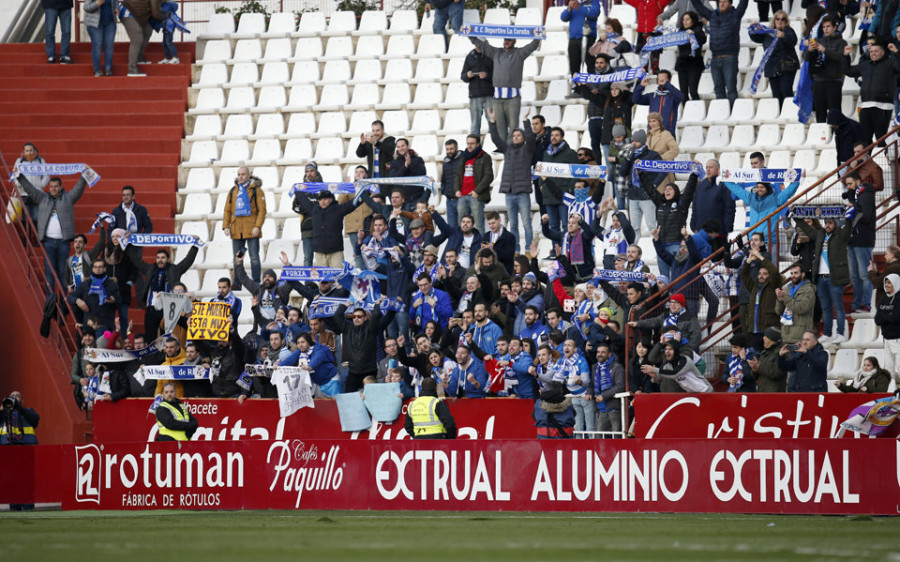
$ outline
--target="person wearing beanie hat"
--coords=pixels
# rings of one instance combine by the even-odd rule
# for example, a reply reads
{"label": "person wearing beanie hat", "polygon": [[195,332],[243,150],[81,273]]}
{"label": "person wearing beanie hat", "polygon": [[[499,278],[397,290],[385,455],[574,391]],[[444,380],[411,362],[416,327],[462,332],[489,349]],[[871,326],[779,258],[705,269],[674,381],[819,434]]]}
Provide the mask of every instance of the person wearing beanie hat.
{"label": "person wearing beanie hat", "polygon": [[787,373],[779,367],[778,362],[782,339],[782,333],[774,327],[770,327],[765,330],[762,340],[762,346],[756,358],[747,357],[747,362],[757,383],[757,392],[786,392],[787,382]]}
{"label": "person wearing beanie hat", "polygon": [[642,145],[646,144],[647,140],[647,132],[643,129],[638,129],[632,133],[631,139],[633,143],[638,143]]}
{"label": "person wearing beanie hat", "polygon": [[561,382],[552,381],[545,384],[538,400],[536,400],[532,416],[535,421],[538,439],[567,439],[573,437],[575,422],[575,413],[572,403],[572,399],[566,396],[565,388]]}
{"label": "person wearing beanie hat", "polygon": [[[618,166],[623,161],[620,157],[623,153],[630,154],[631,141],[627,137],[631,132],[633,103],[631,93],[625,83],[617,82],[610,87],[610,96],[604,109],[600,144],[603,150],[602,163],[608,166],[609,173],[607,179],[612,184],[618,209],[625,210],[625,191],[627,187],[618,171]],[[598,153],[598,161],[602,157]]]}
{"label": "person wearing beanie hat", "polygon": [[[299,290],[301,283],[297,281],[288,281],[278,284],[278,275],[274,269],[267,269],[263,274],[261,283],[251,279],[247,273],[242,259],[236,256],[234,262],[234,275],[239,282],[259,303],[253,307],[253,314],[259,325],[260,334],[265,328],[266,324],[275,320],[277,311],[284,307],[289,306],[291,292],[295,289]],[[285,255],[282,259],[285,266],[290,265]]]}
{"label": "person wearing beanie hat", "polygon": [[309,172],[311,171],[318,172],[318,166],[316,162],[317,161],[312,160],[306,164],[305,168],[305,172]]}
{"label": "person wearing beanie hat", "polygon": [[696,315],[686,310],[687,300],[683,293],[676,293],[670,297],[668,304],[670,311],[654,318],[647,318],[642,320],[628,322],[631,326],[641,329],[664,330],[671,326],[677,328],[695,350],[700,349],[701,332],[700,325]]}
{"label": "person wearing beanie hat", "polygon": [[328,189],[319,192],[316,205],[300,192],[295,195],[293,203],[293,210],[308,216],[311,221],[311,248],[314,254],[314,262],[315,266],[340,268],[344,259],[343,250],[343,237],[338,234],[342,232],[344,217],[352,212],[360,205],[365,202],[371,201],[371,194],[366,190],[360,198],[339,204],[335,202],[334,196]]}
{"label": "person wearing beanie hat", "polygon": [[434,378],[428,377],[423,380],[418,398],[409,404],[404,425],[406,433],[414,439],[457,439],[457,427],[446,401],[437,398],[437,382]]}
{"label": "person wearing beanie hat", "polygon": [[622,123],[616,123],[613,127],[611,133],[614,138],[619,137],[623,138],[627,135],[627,131],[625,127]]}

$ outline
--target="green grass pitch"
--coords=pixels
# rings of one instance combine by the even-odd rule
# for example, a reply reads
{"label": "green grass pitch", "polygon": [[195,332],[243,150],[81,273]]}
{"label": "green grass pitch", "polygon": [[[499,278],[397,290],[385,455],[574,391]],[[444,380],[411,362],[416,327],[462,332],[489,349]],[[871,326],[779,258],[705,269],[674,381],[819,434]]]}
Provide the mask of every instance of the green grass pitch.
{"label": "green grass pitch", "polygon": [[173,560],[183,562],[243,560],[248,562],[286,560],[343,560],[415,562],[488,560],[492,561],[733,560],[843,560],[900,561],[900,518],[835,516],[786,516],[707,514],[568,514],[423,512],[359,512],[222,511],[216,512],[63,512],[5,513],[0,516],[0,530],[5,558],[43,562]]}

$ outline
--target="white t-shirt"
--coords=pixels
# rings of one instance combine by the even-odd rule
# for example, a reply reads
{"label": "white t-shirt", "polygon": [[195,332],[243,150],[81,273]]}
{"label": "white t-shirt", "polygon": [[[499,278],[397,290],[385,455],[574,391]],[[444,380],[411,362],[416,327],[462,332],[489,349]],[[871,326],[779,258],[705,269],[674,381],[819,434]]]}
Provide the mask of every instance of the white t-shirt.
{"label": "white t-shirt", "polygon": [[58,215],[55,209],[52,212],[46,228],[46,232],[45,236],[48,238],[61,240],[63,237],[61,226]]}
{"label": "white t-shirt", "polygon": [[474,240],[474,234],[463,237],[463,243],[460,249],[458,263],[462,268],[467,269],[471,266],[472,250],[471,246]]}

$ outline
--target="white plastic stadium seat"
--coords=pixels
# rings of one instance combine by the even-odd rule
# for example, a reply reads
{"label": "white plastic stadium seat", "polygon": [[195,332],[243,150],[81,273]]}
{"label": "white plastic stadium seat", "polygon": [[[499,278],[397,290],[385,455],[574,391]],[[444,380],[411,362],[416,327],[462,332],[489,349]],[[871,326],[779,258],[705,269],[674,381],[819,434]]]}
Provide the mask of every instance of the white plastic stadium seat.
{"label": "white plastic stadium seat", "polygon": [[208,165],[213,161],[218,160],[218,148],[215,141],[200,141],[192,143],[188,163],[195,164],[203,164]]}
{"label": "white plastic stadium seat", "polygon": [[386,33],[391,35],[398,33],[404,34],[411,33],[418,29],[419,24],[417,15],[415,10],[395,10],[392,14],[390,20],[390,26]]}
{"label": "white plastic stadium seat", "polygon": [[310,60],[317,59],[324,54],[322,40],[318,37],[305,37],[298,39],[294,53],[294,58],[300,60]]}
{"label": "white plastic stadium seat", "polygon": [[385,12],[382,10],[367,10],[363,12],[360,20],[358,33],[361,34],[365,33],[367,34],[380,35],[383,31],[387,29],[387,18]]}
{"label": "white plastic stadium seat", "polygon": [[234,18],[232,14],[228,13],[218,13],[210,15],[206,32],[200,35],[204,37],[225,37],[234,33]]}
{"label": "white plastic stadium seat", "polygon": [[228,82],[228,74],[226,65],[223,63],[209,63],[211,64],[206,64],[201,67],[201,74],[196,86],[200,87],[219,86]]}
{"label": "white plastic stadium seat", "polygon": [[237,41],[232,59],[232,61],[253,61],[262,57],[262,47],[259,39],[253,38],[255,39],[244,39]]}
{"label": "white plastic stadium seat", "polygon": [[854,348],[863,348],[873,343],[878,338],[878,328],[873,318],[860,318],[855,321],[853,325],[853,331],[848,341],[841,345],[841,347]]}
{"label": "white plastic stadium seat", "polygon": [[243,13],[240,18],[238,23],[237,34],[242,35],[253,35],[265,32],[265,19],[266,15],[261,13]]}
{"label": "white plastic stadium seat", "polygon": [[307,12],[302,14],[298,29],[298,33],[310,35],[316,35],[326,30],[326,22],[324,13],[320,12]]}
{"label": "white plastic stadium seat", "polygon": [[253,133],[253,124],[252,115],[248,114],[236,114],[234,115],[229,115],[227,119],[223,136],[231,138],[238,138],[242,139]]}
{"label": "white plastic stadium seat", "polygon": [[356,31],[356,13],[349,11],[335,11],[331,16],[328,25],[327,33],[343,34],[350,32]]}
{"label": "white plastic stadium seat", "polygon": [[285,61],[291,57],[292,53],[291,38],[272,38],[267,41],[265,52],[262,58],[266,61]]}
{"label": "white plastic stadium seat", "polygon": [[354,60],[369,60],[381,56],[384,52],[384,43],[380,35],[368,35],[359,38],[356,45]]}
{"label": "white plastic stadium seat", "polygon": [[265,36],[270,36],[288,34],[294,32],[297,26],[295,13],[287,12],[273,13],[270,19],[269,27]]}
{"label": "white plastic stadium seat", "polygon": [[186,138],[210,138],[221,134],[222,131],[221,120],[218,115],[198,115],[194,123],[194,127],[192,133]]}
{"label": "white plastic stadium seat", "polygon": [[199,62],[201,63],[216,62],[224,62],[231,58],[232,54],[230,41],[226,40],[211,40],[206,43],[203,55]]}

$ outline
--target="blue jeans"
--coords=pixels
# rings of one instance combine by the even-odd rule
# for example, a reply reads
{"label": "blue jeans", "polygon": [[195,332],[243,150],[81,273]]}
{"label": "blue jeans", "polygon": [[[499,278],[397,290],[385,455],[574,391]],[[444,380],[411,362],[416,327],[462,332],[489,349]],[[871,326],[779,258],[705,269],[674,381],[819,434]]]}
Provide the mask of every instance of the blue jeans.
{"label": "blue jeans", "polygon": [[637,239],[641,236],[641,226],[642,220],[646,221],[649,231],[653,230],[657,227],[656,218],[656,207],[652,200],[640,200],[632,199],[628,201],[629,216],[629,220],[635,231]]}
{"label": "blue jeans", "polygon": [[[94,73],[100,72],[104,69],[111,72],[113,60],[114,41],[117,27],[115,22],[111,22],[103,27],[86,27],[92,44],[91,53]],[[101,53],[105,63],[101,68]]]}
{"label": "blue jeans", "polygon": [[[575,414],[575,424],[574,429],[577,431],[586,431],[591,432],[596,431],[596,410],[595,401],[591,399],[585,392],[584,394],[576,396],[572,398],[572,404]],[[592,435],[582,435],[577,438],[587,439],[596,437]]]}
{"label": "blue jeans", "polygon": [[454,227],[459,226],[458,203],[458,199],[454,199],[446,198],[446,206],[447,222],[449,226]]}
{"label": "blue jeans", "polygon": [[364,264],[362,260],[360,249],[358,243],[358,233],[353,232],[348,234],[349,239],[353,248],[355,266],[360,269],[366,269]]}
{"label": "blue jeans", "polygon": [[433,28],[433,33],[444,35],[446,46],[450,45],[447,37],[446,28],[448,20],[452,29],[458,33],[463,22],[464,8],[464,2],[461,0],[458,2],[453,2],[444,8],[433,10],[434,19]]}
{"label": "blue jeans", "polygon": [[[680,243],[669,243],[664,246],[665,251],[671,256],[675,256],[680,249]],[[660,258],[658,261],[658,265],[660,272],[660,274],[669,277],[670,265],[668,264]]]}
{"label": "blue jeans", "polygon": [[71,21],[71,8],[65,10],[49,9],[45,9],[45,24],[46,34],[45,38],[46,54],[47,58],[56,58],[55,40],[56,26],[57,20],[59,20],[61,33],[60,50],[60,57],[69,57],[70,53]]}
{"label": "blue jeans", "polygon": [[470,97],[470,113],[471,123],[469,133],[480,135],[481,133],[481,129],[482,115],[487,116],[487,109],[491,107],[491,102],[493,98],[489,96],[485,96],[483,97]]}
{"label": "blue jeans", "polygon": [[167,60],[172,58],[176,58],[178,54],[174,44],[174,33],[170,32],[164,30],[162,40],[164,52],[164,56]]}
{"label": "blue jeans", "polygon": [[737,78],[738,66],[737,55],[726,55],[724,56],[713,56],[711,63],[711,71],[716,99],[723,99],[727,98],[732,107],[738,95],[737,88]]}
{"label": "blue jeans", "polygon": [[[253,281],[259,283],[261,279],[261,263],[259,255],[260,247],[260,238],[248,238],[246,239],[232,239],[233,254],[243,251],[246,247],[250,255],[251,267],[251,277]],[[239,283],[235,282],[236,290],[240,287]]]}
{"label": "blue jeans", "polygon": [[312,239],[308,236],[301,239],[302,246],[304,255],[303,260],[303,265],[306,267],[311,267],[313,264],[313,260],[314,254],[312,246]]}
{"label": "blue jeans", "polygon": [[520,240],[518,230],[520,217],[524,229],[526,250],[529,248],[533,240],[533,231],[531,219],[531,200],[530,193],[524,193],[520,194],[508,194],[505,196],[506,200],[507,211],[509,219],[509,229],[515,237],[516,241],[516,251],[519,252],[520,245],[519,244]]}
{"label": "blue jeans", "polygon": [[43,243],[44,248],[47,255],[45,261],[45,273],[47,278],[48,292],[52,293],[55,283],[53,276],[54,272],[59,279],[61,283],[65,283],[67,266],[66,262],[69,254],[70,242],[65,240],[50,238],[44,238]]}
{"label": "blue jeans", "polygon": [[566,226],[564,221],[567,221],[567,206],[563,204],[554,205],[548,204],[545,205],[547,214],[549,217],[548,227],[552,230],[559,232],[563,232]]}
{"label": "blue jeans", "polygon": [[873,251],[873,247],[864,247],[848,246],[848,258],[854,295],[852,308],[856,310],[864,306],[870,306],[872,298],[873,288],[871,283],[867,277],[867,268],[872,259]]}
{"label": "blue jeans", "polygon": [[474,221],[474,227],[481,232],[485,232],[484,227],[484,210],[485,204],[477,199],[475,195],[467,195],[458,199],[458,205],[457,209],[460,217],[468,214],[472,216]]}
{"label": "blue jeans", "polygon": [[845,312],[842,298],[844,289],[844,285],[833,285],[828,277],[820,276],[817,282],[817,292],[822,310],[822,315],[824,327],[824,334],[827,338],[832,336],[832,307],[836,311],[837,323],[837,333],[843,335],[845,328]]}

